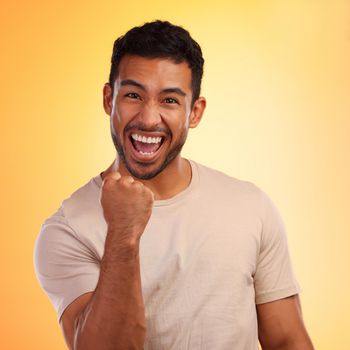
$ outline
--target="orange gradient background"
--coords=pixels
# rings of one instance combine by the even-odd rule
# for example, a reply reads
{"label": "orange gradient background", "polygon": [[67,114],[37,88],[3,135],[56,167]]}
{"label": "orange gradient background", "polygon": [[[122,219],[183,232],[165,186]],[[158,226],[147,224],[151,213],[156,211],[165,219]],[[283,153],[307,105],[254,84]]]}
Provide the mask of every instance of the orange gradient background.
{"label": "orange gradient background", "polygon": [[30,1],[2,2],[0,18],[1,52],[0,59],[1,95],[1,213],[2,217],[0,310],[1,349],[39,349],[62,350],[66,349],[53,307],[37,282],[33,268],[33,246],[42,222],[57,209],[63,199],[107,167],[112,161],[115,153],[109,130],[109,121],[102,108],[102,87],[108,76],[113,41],[131,27],[155,19],[163,19],[184,26],[201,45],[206,60],[202,92],[209,102],[203,120],[196,130],[191,131],[183,155],[242,179],[252,181],[268,193],[279,209],[286,226],[293,263],[302,290],[301,297],[304,319],[317,350],[350,350],[350,279],[349,274],[350,218],[350,1],[333,0],[307,1],[264,0],[167,2],[161,1]]}

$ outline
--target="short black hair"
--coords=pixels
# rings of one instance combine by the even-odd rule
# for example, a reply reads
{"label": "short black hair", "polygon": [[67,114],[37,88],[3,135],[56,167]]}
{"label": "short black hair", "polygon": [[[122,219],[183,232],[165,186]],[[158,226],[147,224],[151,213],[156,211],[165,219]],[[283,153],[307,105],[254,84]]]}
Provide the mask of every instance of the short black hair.
{"label": "short black hair", "polygon": [[150,58],[167,58],[172,60],[176,63],[187,62],[192,74],[192,105],[198,99],[200,92],[204,61],[201,49],[198,43],[190,36],[189,32],[180,26],[174,25],[167,21],[156,20],[152,22],[148,22],[139,27],[135,27],[131,29],[124,35],[115,40],[113,50],[111,61],[111,68],[109,78],[109,83],[112,89],[116,78],[118,74],[118,67],[123,56],[127,54]]}

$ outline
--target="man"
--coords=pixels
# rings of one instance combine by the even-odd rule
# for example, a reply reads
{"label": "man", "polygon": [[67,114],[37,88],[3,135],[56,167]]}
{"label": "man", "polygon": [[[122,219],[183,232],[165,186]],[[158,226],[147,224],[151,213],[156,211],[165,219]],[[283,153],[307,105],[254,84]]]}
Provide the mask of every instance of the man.
{"label": "man", "polygon": [[292,270],[283,223],[276,208],[267,195],[254,184],[234,178],[181,157],[180,153],[189,129],[198,126],[207,102],[200,94],[204,60],[199,46],[184,29],[166,22],[156,21],[132,29],[114,43],[109,82],[103,88],[104,109],[110,117],[111,134],[118,156],[108,168],[72,194],[43,225],[35,246],[35,267],[40,283],[54,304],[68,347],[75,350],[174,349],[257,350],[259,339],[263,349],[283,349],[308,350],[313,348],[303,323],[298,296],[300,290]]}

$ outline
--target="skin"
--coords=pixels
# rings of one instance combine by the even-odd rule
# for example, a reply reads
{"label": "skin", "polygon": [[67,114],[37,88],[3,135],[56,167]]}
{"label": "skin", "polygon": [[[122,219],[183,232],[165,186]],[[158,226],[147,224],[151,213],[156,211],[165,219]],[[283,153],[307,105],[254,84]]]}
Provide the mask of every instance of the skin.
{"label": "skin", "polygon": [[[88,350],[142,349],[147,331],[143,304],[139,257],[139,242],[151,214],[154,201],[169,198],[184,190],[191,182],[191,169],[187,160],[181,157],[180,150],[186,139],[189,128],[197,127],[201,119],[207,102],[202,96],[192,103],[191,72],[186,62],[178,64],[166,59],[151,59],[127,55],[120,62],[118,76],[113,87],[106,83],[103,89],[103,103],[105,111],[110,117],[111,134],[118,154],[110,166],[102,173],[103,182],[100,199],[104,217],[108,226],[104,253],[101,263],[100,277],[95,291],[81,295],[65,309],[60,322],[67,344],[71,350]],[[313,348],[303,322],[298,295],[268,303],[257,305],[259,339],[264,350],[284,349],[295,350],[312,350]],[[156,156],[151,159],[141,159],[133,150],[129,135],[134,132],[148,136],[161,136],[165,139]],[[164,90],[173,88],[171,92]]]}
{"label": "skin", "polygon": [[[191,71],[186,62],[178,64],[166,59],[151,59],[128,55],[123,57],[119,67],[119,73],[112,90],[109,84],[104,85],[104,108],[107,114],[110,115],[111,131],[120,141],[125,150],[126,160],[134,172],[143,175],[154,172],[161,167],[168,153],[179,144],[184,144],[189,128],[194,128],[199,124],[206,105],[205,97],[199,97],[192,106]],[[154,194],[156,199],[164,199],[169,198],[185,189],[189,184],[191,177],[190,164],[178,154],[172,161],[161,173],[149,180],[143,180],[130,173],[124,162],[117,157],[109,168],[103,173],[102,177],[113,171],[119,171],[121,175],[130,175],[147,186]],[[151,136],[158,134],[154,132],[145,133],[141,130],[153,130],[160,129],[169,133],[162,146],[162,154],[154,163],[146,166],[140,166],[130,152],[130,142],[124,132],[125,128],[135,125],[130,131],[134,131]],[[187,95],[185,96],[175,93],[164,93],[163,90],[174,87],[179,89]],[[142,85],[144,89],[131,85],[123,85],[122,81],[131,80]]]}
{"label": "skin", "polygon": [[303,321],[301,306],[298,294],[290,297],[285,298],[271,302],[257,305],[258,331],[259,340],[263,350],[275,350],[279,349],[284,350],[314,350],[314,348]]}

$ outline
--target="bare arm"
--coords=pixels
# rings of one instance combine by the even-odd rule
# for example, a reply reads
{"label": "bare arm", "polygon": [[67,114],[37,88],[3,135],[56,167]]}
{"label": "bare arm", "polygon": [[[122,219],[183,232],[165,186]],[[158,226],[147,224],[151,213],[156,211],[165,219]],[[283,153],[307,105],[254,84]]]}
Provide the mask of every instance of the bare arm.
{"label": "bare arm", "polygon": [[[76,320],[75,327],[75,335],[74,350],[105,349],[142,349],[146,332],[146,328],[141,286],[138,245],[132,245],[128,246],[118,247],[119,252],[112,251],[105,254],[102,260],[99,281],[96,289],[90,301]],[[115,232],[108,233],[112,235],[118,234]],[[113,257],[118,255],[118,259]]]}
{"label": "bare arm", "polygon": [[143,349],[146,332],[146,328],[141,283],[139,256],[139,241],[145,226],[149,218],[153,201],[153,195],[142,184],[134,182],[129,178],[122,178],[118,176],[107,183],[101,202],[103,206],[105,218],[108,224],[108,230],[106,238],[104,254],[101,263],[99,279],[95,291],[81,296],[72,303],[64,312],[61,319],[61,324],[67,344],[71,350],[92,350]]}
{"label": "bare arm", "polygon": [[258,326],[259,340],[263,350],[314,350],[314,348],[306,330],[302,317],[300,302],[298,294],[290,297],[267,303],[257,305],[258,321]]}

